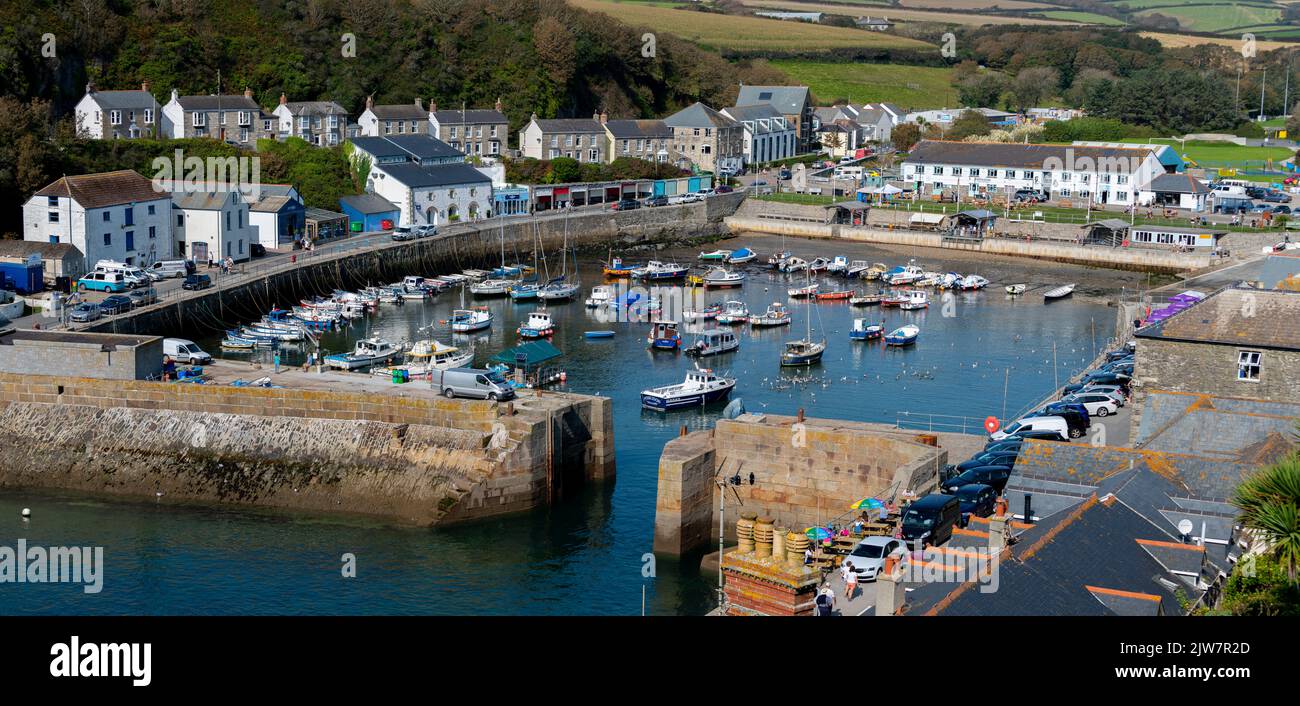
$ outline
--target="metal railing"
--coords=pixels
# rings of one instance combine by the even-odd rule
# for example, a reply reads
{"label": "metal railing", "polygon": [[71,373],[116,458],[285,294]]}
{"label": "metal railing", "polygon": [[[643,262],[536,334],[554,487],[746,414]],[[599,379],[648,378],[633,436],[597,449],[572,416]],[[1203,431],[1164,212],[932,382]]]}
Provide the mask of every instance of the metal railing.
{"label": "metal railing", "polygon": [[902,411],[897,413],[895,426],[900,429],[955,432],[964,434],[977,433],[983,433],[984,429],[985,418],[972,417],[961,415],[955,415],[924,413]]}

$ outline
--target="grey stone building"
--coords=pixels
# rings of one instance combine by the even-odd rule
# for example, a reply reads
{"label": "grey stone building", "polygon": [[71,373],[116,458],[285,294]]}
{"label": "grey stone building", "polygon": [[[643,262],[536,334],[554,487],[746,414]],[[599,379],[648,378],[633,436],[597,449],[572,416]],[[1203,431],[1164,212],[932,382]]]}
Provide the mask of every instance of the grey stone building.
{"label": "grey stone building", "polygon": [[1155,390],[1300,404],[1300,292],[1237,287],[1222,289],[1196,304],[1160,322],[1141,328],[1136,334],[1136,357],[1134,387],[1134,416],[1140,415],[1148,392]]}
{"label": "grey stone building", "polygon": [[250,147],[259,139],[276,137],[276,117],[265,113],[253,98],[252,89],[246,89],[242,95],[180,96],[173,88],[170,101],[163,107],[163,137],[178,138],[206,137]]}

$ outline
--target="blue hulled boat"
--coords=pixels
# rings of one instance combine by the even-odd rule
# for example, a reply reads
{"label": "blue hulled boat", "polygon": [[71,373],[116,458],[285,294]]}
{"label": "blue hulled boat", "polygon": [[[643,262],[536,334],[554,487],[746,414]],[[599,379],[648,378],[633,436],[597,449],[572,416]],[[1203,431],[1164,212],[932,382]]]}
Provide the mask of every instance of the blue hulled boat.
{"label": "blue hulled boat", "polygon": [[697,367],[695,370],[687,372],[683,383],[644,390],[641,394],[643,407],[661,411],[703,406],[726,399],[736,384],[736,379],[715,375],[712,370]]}

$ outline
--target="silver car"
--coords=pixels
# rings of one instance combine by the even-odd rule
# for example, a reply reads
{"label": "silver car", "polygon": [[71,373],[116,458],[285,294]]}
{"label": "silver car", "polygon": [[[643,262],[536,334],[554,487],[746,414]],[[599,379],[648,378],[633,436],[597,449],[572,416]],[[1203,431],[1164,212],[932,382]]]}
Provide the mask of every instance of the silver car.
{"label": "silver car", "polygon": [[844,561],[851,564],[860,582],[875,580],[878,574],[883,570],[885,558],[892,555],[906,553],[906,546],[902,540],[887,536],[871,536],[861,540]]}

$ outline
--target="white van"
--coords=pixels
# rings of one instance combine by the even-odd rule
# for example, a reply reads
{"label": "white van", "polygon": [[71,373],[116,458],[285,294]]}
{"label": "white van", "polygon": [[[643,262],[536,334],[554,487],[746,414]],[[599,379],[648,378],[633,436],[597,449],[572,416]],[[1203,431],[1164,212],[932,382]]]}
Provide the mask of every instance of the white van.
{"label": "white van", "polygon": [[864,171],[862,167],[848,166],[839,166],[834,171],[834,179],[851,179],[858,180],[862,179]]}
{"label": "white van", "polygon": [[194,364],[210,364],[213,360],[211,355],[205,352],[194,342],[186,339],[172,338],[165,338],[163,342],[164,354],[179,363]]}
{"label": "white van", "polygon": [[1059,416],[1044,416],[1042,417],[1028,417],[1020,419],[1004,428],[989,435],[990,441],[1000,441],[1009,437],[1013,437],[1024,431],[1057,431],[1063,439],[1070,439],[1069,426],[1065,419]]}
{"label": "white van", "polygon": [[439,390],[447,397],[467,397],[492,400],[508,400],[516,396],[514,390],[499,372],[483,369],[455,368],[444,371],[433,370],[431,374],[431,386]]}
{"label": "white van", "polygon": [[1246,187],[1242,185],[1223,181],[1219,181],[1212,184],[1210,188],[1215,193],[1219,195],[1233,195],[1246,197]]}
{"label": "white van", "polygon": [[101,260],[96,263],[95,271],[107,273],[118,273],[122,275],[129,287],[133,288],[150,285],[153,280],[140,268],[135,266],[109,260]]}
{"label": "white van", "polygon": [[176,277],[183,277],[189,273],[192,266],[187,260],[160,260],[155,262],[147,268],[146,272],[152,277],[158,279],[162,279]]}

